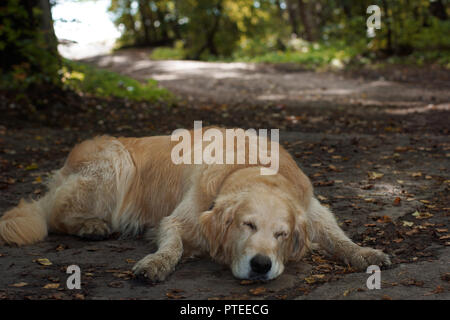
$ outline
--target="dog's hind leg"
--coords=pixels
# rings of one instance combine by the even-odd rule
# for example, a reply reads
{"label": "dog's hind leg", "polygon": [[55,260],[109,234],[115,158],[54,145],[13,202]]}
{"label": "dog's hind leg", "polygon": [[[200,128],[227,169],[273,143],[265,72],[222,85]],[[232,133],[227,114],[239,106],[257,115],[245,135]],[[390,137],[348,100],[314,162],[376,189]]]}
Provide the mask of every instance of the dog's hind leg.
{"label": "dog's hind leg", "polygon": [[77,174],[72,174],[64,182],[55,192],[51,207],[51,214],[49,218],[49,222],[50,230],[52,231],[74,235],[91,240],[100,240],[108,237],[111,232],[109,224],[107,220],[106,208],[102,208],[102,203],[106,202],[98,198],[99,193],[96,192],[98,185],[98,180],[93,177],[88,177]]}
{"label": "dog's hind leg", "polygon": [[316,242],[326,251],[347,263],[358,270],[364,270],[370,265],[375,265],[386,266],[391,264],[389,257],[380,250],[359,246],[346,236],[342,229],[338,225],[332,212],[325,207],[321,205],[317,199],[313,198],[308,213],[308,232],[311,242]]}

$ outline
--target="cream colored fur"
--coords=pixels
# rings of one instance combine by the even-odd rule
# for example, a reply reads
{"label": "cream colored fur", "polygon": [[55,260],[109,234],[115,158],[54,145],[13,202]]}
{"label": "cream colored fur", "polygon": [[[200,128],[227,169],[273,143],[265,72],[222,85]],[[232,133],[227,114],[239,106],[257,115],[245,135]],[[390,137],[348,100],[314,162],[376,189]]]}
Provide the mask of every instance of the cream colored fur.
{"label": "cream colored fur", "polygon": [[[84,142],[74,147],[62,168],[54,173],[47,194],[38,201],[26,202],[22,200],[18,206],[5,213],[0,220],[0,242],[15,245],[33,244],[45,238],[48,231],[70,234],[91,239],[103,239],[113,232],[133,235],[156,226],[158,251],[145,257],[134,266],[133,270],[136,275],[143,275],[155,281],[164,280],[173,270],[183,255],[208,254],[215,260],[230,266],[234,275],[239,278],[255,278],[250,263],[252,257],[259,254],[269,257],[272,269],[264,275],[264,279],[273,279],[280,275],[289,260],[299,260],[315,242],[332,254],[360,270],[372,264],[385,265],[390,264],[388,256],[378,250],[360,247],[351,241],[338,226],[332,213],[314,198],[311,183],[287,152],[280,146],[280,166],[277,174],[266,176],[260,174],[260,164],[247,164],[237,165],[176,165],[172,163],[170,155],[175,142],[171,142],[170,136],[138,138],[117,138],[102,136]],[[246,149],[248,154],[248,139]]]}

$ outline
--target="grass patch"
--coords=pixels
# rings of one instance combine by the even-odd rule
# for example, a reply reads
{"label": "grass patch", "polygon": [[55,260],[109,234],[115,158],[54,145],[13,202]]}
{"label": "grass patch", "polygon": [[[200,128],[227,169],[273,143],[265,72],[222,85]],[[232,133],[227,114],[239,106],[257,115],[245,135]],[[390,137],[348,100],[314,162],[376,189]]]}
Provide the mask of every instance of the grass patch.
{"label": "grass patch", "polygon": [[[364,42],[356,43],[351,46],[345,44],[337,41],[333,43],[311,43],[299,39],[291,41],[285,50],[270,50],[266,48],[242,48],[236,51],[232,56],[224,57],[219,57],[206,54],[202,55],[201,60],[215,62],[241,62],[281,64],[288,63],[298,64],[303,68],[312,70],[343,69],[349,67],[361,66],[396,65],[400,64],[414,66],[423,66],[433,64],[450,69],[450,52],[447,50],[416,50],[412,54],[405,56],[393,56],[382,58],[375,52],[369,50]],[[174,47],[161,47],[154,49],[150,55],[151,59],[157,60],[180,59],[185,59],[186,55],[182,45],[176,43]]]}
{"label": "grass patch", "polygon": [[182,46],[184,46],[182,41],[176,41],[173,47],[160,47],[156,48],[151,52],[150,57],[153,60],[180,60],[185,59],[186,55],[185,51]]}
{"label": "grass patch", "polygon": [[108,97],[112,96],[120,98],[124,98],[137,101],[148,101],[152,102],[163,101],[169,101],[173,99],[173,95],[168,90],[163,88],[159,88],[156,80],[149,79],[145,84],[129,77],[113,72],[96,68],[86,64],[68,60],[64,60],[64,65],[61,71],[63,75],[62,80],[65,86],[77,92],[88,93],[98,97]]}
{"label": "grass patch", "polygon": [[183,50],[169,47],[159,47],[154,49],[150,55],[151,60],[181,60],[185,58],[185,55]]}

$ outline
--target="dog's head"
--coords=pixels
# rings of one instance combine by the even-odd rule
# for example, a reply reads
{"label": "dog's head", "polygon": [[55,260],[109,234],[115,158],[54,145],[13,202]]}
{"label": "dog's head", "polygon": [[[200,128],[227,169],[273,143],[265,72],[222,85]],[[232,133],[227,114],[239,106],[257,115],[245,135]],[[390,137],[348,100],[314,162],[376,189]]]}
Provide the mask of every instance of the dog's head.
{"label": "dog's head", "polygon": [[203,233],[209,244],[210,253],[213,258],[230,266],[234,276],[241,279],[255,279],[268,280],[276,278],[283,272],[285,263],[290,259],[297,259],[301,257],[308,245],[303,210],[282,185],[286,183],[282,177],[276,175],[259,179],[253,185],[248,181],[243,188],[236,188],[232,186],[221,191],[216,200],[213,208],[202,213],[200,219]]}

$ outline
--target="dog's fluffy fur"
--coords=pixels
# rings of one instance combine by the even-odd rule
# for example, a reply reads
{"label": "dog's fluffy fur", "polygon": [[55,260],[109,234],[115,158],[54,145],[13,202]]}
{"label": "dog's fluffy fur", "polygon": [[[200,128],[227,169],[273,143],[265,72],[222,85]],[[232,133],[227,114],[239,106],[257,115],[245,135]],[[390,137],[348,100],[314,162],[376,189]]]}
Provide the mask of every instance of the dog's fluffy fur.
{"label": "dog's fluffy fur", "polygon": [[[139,261],[133,268],[135,274],[145,276],[155,281],[166,279],[184,255],[207,253],[215,260],[229,265],[234,275],[239,278],[255,278],[272,279],[281,274],[287,261],[300,259],[313,243],[317,243],[331,254],[361,270],[372,264],[383,265],[390,264],[388,256],[378,250],[358,246],[347,237],[337,224],[333,214],[314,197],[311,183],[287,152],[279,145],[279,170],[276,175],[260,176],[261,165],[248,163],[236,165],[174,165],[171,160],[171,151],[176,142],[172,142],[169,136],[138,138],[115,138],[108,136],[101,136],[84,142],[74,147],[62,168],[55,172],[49,184],[49,192],[39,200],[28,202],[21,200],[18,206],[6,212],[0,220],[0,242],[18,245],[29,245],[44,239],[49,231],[70,234],[91,239],[103,239],[113,232],[132,235],[153,227],[158,227],[156,235],[158,250]],[[265,273],[255,273],[252,267],[252,259],[258,255],[270,261],[270,269]]]}

